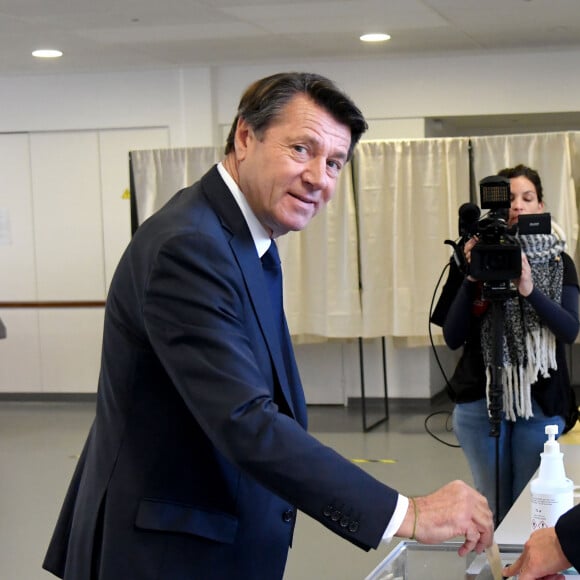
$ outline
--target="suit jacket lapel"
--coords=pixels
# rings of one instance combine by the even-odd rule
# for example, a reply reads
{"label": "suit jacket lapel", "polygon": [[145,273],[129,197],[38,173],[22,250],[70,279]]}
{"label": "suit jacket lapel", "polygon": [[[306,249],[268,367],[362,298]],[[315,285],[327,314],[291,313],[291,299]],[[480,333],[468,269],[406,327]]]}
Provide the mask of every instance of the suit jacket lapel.
{"label": "suit jacket lapel", "polygon": [[257,255],[255,245],[242,213],[231,193],[219,175],[217,169],[213,168],[202,180],[203,189],[207,199],[221,219],[222,223],[231,236],[230,245],[243,275],[248,293],[273,362],[280,386],[289,407],[298,421],[305,426],[306,420],[304,397],[293,352],[288,353],[295,372],[294,385],[287,376],[277,330],[269,306],[269,294],[264,280],[261,262]]}

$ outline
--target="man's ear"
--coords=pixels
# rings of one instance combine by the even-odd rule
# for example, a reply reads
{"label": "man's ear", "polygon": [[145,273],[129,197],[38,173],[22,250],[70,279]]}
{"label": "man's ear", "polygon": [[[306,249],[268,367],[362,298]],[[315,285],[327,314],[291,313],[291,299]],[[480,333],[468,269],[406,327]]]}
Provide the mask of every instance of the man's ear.
{"label": "man's ear", "polygon": [[238,120],[234,138],[235,144],[236,157],[238,161],[245,159],[251,141],[254,136],[253,130],[245,120],[241,116]]}

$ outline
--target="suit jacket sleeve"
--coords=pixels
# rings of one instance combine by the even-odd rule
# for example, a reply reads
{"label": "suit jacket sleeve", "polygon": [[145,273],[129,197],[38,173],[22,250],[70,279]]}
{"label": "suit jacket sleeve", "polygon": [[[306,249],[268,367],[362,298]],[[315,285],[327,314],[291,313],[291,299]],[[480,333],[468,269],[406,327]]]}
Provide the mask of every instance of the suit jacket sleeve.
{"label": "suit jacket sleeve", "polygon": [[580,571],[580,505],[577,505],[560,517],[555,527],[558,538],[563,551],[567,558],[576,569]]}
{"label": "suit jacket sleeve", "polygon": [[[223,455],[262,484],[338,534],[365,549],[377,547],[395,508],[398,494],[308,434],[290,414],[282,411],[274,402],[273,389],[266,378],[271,361],[263,358],[264,346],[256,345],[257,333],[252,331],[253,308],[246,291],[247,282],[228,245],[213,233],[192,231],[169,238],[160,248],[150,273],[143,301],[143,309],[146,331],[156,353],[191,413],[207,435]],[[254,249],[255,275],[261,275],[260,264]]]}

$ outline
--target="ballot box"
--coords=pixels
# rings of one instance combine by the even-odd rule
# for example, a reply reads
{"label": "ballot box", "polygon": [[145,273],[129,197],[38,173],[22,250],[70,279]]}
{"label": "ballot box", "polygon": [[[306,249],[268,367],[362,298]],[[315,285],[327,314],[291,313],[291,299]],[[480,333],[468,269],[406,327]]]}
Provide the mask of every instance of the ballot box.
{"label": "ballot box", "polygon": [[[364,580],[492,580],[492,575],[485,554],[470,553],[464,557],[459,557],[457,552],[462,543],[458,542],[447,542],[442,544],[429,546],[410,541],[403,541],[398,544],[376,568]],[[517,545],[499,545],[500,553],[503,565],[512,564],[521,554],[522,547]]]}

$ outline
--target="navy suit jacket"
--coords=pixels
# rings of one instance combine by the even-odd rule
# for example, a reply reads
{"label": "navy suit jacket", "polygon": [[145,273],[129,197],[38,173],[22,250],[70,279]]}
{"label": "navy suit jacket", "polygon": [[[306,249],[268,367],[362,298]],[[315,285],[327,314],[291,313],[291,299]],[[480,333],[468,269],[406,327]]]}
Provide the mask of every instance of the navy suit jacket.
{"label": "navy suit jacket", "polygon": [[214,166],[197,184],[181,191],[138,229],[119,264],[107,298],[96,416],[71,483],[43,567],[69,580],[157,579],[274,579],[282,577],[297,507],[364,550],[377,546],[395,507],[397,494],[306,433],[306,404],[297,371],[288,379],[255,244],[239,207]]}
{"label": "navy suit jacket", "polygon": [[563,551],[567,558],[576,569],[580,572],[580,504],[576,506],[560,517],[556,525],[556,533],[560,542]]}

